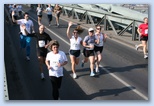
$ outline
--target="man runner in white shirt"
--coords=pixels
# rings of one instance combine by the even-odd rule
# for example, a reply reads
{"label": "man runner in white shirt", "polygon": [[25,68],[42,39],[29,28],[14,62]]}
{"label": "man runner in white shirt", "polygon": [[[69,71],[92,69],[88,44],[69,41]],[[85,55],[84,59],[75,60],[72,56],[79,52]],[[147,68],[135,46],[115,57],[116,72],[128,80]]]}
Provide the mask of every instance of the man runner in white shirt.
{"label": "man runner in white shirt", "polygon": [[[32,33],[33,32],[34,33],[35,32],[34,29],[34,25],[32,21],[32,20],[29,19],[29,14],[26,12],[24,15],[24,19],[16,20],[15,20],[13,16],[13,15],[16,13],[12,12],[12,18],[13,22],[20,25],[20,33],[21,31],[20,36],[20,42],[21,48],[26,48],[26,58],[29,62],[30,58],[29,55],[30,57],[30,47],[31,37],[27,36],[27,35]],[[24,31],[22,27],[23,23],[26,27],[26,31],[25,33],[25,29]],[[32,32],[31,30],[32,28]]]}

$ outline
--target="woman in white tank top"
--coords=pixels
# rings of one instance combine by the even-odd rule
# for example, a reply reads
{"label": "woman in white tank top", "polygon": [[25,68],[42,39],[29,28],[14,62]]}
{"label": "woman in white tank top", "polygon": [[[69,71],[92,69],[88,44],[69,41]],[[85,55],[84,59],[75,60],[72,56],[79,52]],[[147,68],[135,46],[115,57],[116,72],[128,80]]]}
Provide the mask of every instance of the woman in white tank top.
{"label": "woman in white tank top", "polygon": [[97,43],[96,43],[94,48],[95,54],[96,70],[95,68],[96,73],[99,73],[99,66],[100,62],[102,59],[102,54],[101,54],[103,50],[103,46],[105,41],[106,41],[107,35],[102,33],[101,32],[101,26],[99,25],[97,25],[96,28],[95,38],[97,39]]}

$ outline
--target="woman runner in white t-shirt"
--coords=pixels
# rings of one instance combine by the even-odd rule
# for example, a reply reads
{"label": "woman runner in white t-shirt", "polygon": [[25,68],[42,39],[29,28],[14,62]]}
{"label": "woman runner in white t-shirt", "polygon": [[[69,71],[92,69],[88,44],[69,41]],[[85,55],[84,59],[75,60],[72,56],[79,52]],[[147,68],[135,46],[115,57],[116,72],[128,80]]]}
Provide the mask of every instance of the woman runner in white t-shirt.
{"label": "woman runner in white t-shirt", "polygon": [[76,72],[75,69],[75,65],[78,65],[79,61],[80,51],[80,47],[82,44],[82,39],[83,38],[79,37],[80,32],[81,34],[83,30],[78,29],[79,27],[73,30],[73,33],[71,37],[70,32],[70,27],[71,27],[73,23],[71,22],[68,23],[67,34],[68,39],[69,37],[70,43],[70,48],[69,53],[72,66],[70,67],[72,67],[73,77],[73,78],[77,78]]}
{"label": "woman runner in white t-shirt", "polygon": [[48,53],[46,57],[46,61],[45,62],[49,71],[49,76],[51,80],[52,86],[52,93],[54,100],[58,100],[59,98],[59,90],[61,86],[61,83],[63,75],[63,66],[67,64],[67,60],[68,61],[66,56],[64,52],[59,50],[59,45],[58,41],[54,40],[52,40],[51,42],[50,40],[49,47],[51,51],[51,52]]}

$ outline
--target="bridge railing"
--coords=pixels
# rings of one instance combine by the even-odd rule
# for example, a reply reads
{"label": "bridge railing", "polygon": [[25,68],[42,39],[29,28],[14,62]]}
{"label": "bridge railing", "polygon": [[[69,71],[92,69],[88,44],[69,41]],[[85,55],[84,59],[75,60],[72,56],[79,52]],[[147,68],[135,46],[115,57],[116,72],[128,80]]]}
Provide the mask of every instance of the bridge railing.
{"label": "bridge railing", "polygon": [[[124,35],[125,32],[129,32],[131,34],[132,38],[132,40],[136,40],[139,39],[139,38],[137,31],[137,27],[144,21],[142,20],[136,19],[123,16],[116,14],[110,13],[106,11],[102,10],[90,9],[80,7],[76,5],[61,5],[63,4],[59,5],[62,7],[62,15],[66,16],[70,18],[76,19],[80,22],[84,21],[87,24],[93,24],[94,26],[97,25],[102,25],[105,31],[109,30],[113,30],[114,31],[114,35],[118,35],[120,36]],[[54,6],[53,4],[50,5]]]}
{"label": "bridge railing", "polygon": [[[144,21],[142,20],[141,20],[124,16],[121,15],[116,13],[112,13],[101,9],[97,9],[89,7],[85,5],[75,4],[59,4],[62,8],[62,15],[67,17],[70,18],[75,19],[80,22],[85,22],[87,24],[92,24],[95,28],[95,25],[99,25],[103,26],[104,30],[106,31],[111,30],[113,31],[115,36],[122,36],[126,35],[123,33],[128,32],[131,36],[133,41],[134,40],[140,40],[139,36],[137,32],[137,27]],[[42,7],[46,8],[47,6],[47,4],[42,4]],[[51,4],[52,7],[56,6],[54,5],[56,4]],[[82,7],[83,5],[85,6],[83,7]]]}

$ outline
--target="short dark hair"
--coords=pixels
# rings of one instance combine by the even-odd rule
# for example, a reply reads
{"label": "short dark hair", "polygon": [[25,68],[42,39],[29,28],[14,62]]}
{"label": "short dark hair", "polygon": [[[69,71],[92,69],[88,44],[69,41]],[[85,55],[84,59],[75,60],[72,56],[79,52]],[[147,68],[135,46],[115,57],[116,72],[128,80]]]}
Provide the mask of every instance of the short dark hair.
{"label": "short dark hair", "polygon": [[24,14],[25,17],[25,15],[29,15],[28,11],[27,13],[26,11]]}

